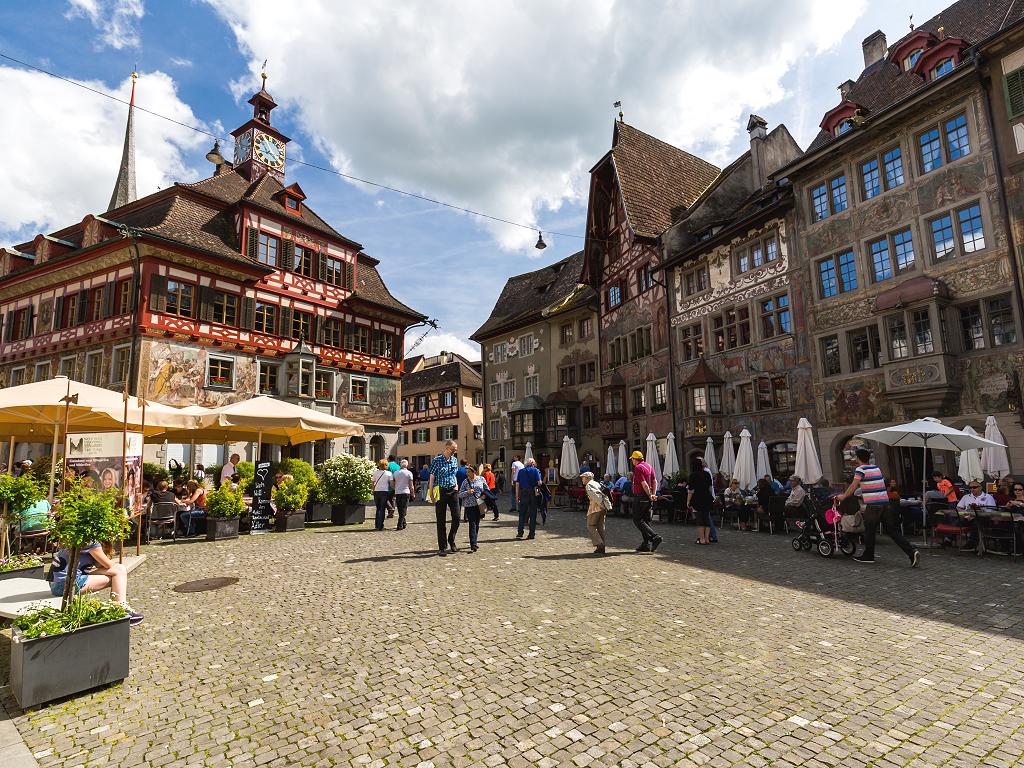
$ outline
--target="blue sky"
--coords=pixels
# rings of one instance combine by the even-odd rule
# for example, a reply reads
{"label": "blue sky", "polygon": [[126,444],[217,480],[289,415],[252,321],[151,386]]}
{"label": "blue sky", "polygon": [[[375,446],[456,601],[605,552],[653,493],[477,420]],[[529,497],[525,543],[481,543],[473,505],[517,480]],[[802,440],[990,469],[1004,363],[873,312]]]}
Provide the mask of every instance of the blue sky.
{"label": "blue sky", "polygon": [[[108,92],[127,93],[129,72],[139,66],[138,104],[223,136],[246,119],[262,59],[270,59],[268,88],[280,105],[274,123],[293,139],[289,155],[550,231],[583,235],[588,170],[609,148],[615,100],[622,99],[628,122],[723,166],[746,147],[744,123],[753,110],[775,125],[784,121],[803,147],[814,137],[821,115],[838,102],[837,85],[862,69],[861,39],[880,27],[892,42],[907,32],[910,12],[921,23],[947,4],[930,0],[854,0],[831,9],[811,0],[628,3],[615,0],[571,0],[481,4],[453,0],[419,4],[389,0],[366,4],[305,0],[286,3],[252,0],[164,1],[132,0],[48,0],[0,5],[0,52]],[[506,278],[560,259],[582,247],[582,239],[545,234],[548,250],[533,250],[536,233],[486,221],[293,164],[287,169],[320,214],[382,262],[381,270],[392,292],[442,325],[418,350],[454,349],[477,355],[465,339],[486,317]],[[0,181],[0,196],[10,202],[0,214],[0,244],[11,244],[104,210],[113,181],[125,115],[122,105],[0,59],[0,90],[20,118],[4,126],[9,168]],[[207,176],[210,138],[140,113],[136,123],[140,196],[175,181]]]}

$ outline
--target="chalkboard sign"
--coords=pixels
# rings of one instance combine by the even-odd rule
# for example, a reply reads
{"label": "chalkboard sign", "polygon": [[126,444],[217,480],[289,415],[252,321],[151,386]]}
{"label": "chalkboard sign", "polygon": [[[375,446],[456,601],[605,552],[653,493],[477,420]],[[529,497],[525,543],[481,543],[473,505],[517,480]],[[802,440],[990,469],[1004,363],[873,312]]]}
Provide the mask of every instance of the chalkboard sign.
{"label": "chalkboard sign", "polygon": [[270,493],[272,484],[271,473],[271,461],[258,461],[255,466],[255,473],[253,482],[251,522],[251,533],[255,534],[269,531],[269,520],[271,512],[270,501]]}

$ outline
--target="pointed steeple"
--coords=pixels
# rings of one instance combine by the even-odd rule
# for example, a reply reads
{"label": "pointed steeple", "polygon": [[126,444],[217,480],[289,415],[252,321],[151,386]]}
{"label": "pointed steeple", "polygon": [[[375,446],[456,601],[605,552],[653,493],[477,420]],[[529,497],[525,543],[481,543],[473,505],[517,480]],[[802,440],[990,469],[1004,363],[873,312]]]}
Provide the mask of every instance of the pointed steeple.
{"label": "pointed steeple", "polygon": [[112,210],[137,200],[134,149],[134,131],[133,127],[135,84],[137,77],[137,73],[133,71],[131,94],[122,155],[117,177],[110,202],[107,210]]}

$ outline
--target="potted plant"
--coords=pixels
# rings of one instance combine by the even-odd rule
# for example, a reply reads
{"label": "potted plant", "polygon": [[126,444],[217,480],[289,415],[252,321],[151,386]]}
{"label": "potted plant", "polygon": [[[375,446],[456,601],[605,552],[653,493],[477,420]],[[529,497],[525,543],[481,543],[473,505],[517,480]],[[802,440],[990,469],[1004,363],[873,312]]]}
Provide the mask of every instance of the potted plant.
{"label": "potted plant", "polygon": [[372,481],[373,463],[367,459],[346,454],[341,454],[323,463],[319,468],[319,477],[325,502],[331,505],[331,523],[336,524],[353,524],[365,522],[366,517],[366,505],[372,498]]}
{"label": "potted plant", "polygon": [[15,578],[42,578],[44,574],[44,568],[42,559],[38,555],[30,554],[14,555],[4,558],[0,558],[0,581]]}
{"label": "potted plant", "polygon": [[[41,512],[31,512],[28,521],[22,519],[23,514],[31,511],[45,496],[40,484],[32,474],[26,474],[16,477],[9,474],[0,474],[0,525],[3,529],[0,539],[0,560],[11,555],[9,532],[11,526],[17,525],[19,530],[23,530],[24,524],[47,526],[48,522],[46,518],[45,509]],[[41,516],[42,521],[34,519],[37,515]]]}
{"label": "potted plant", "polygon": [[[68,578],[60,607],[44,606],[32,608],[15,618],[11,642],[11,689],[20,706],[24,708],[123,679],[129,673],[129,639],[130,609],[123,603],[104,602],[90,596],[73,595],[74,578]],[[114,491],[102,491],[86,487],[76,480],[62,493],[55,511],[51,535],[68,553],[69,568],[74,569],[80,550],[91,543],[120,541],[127,535],[129,523]]]}
{"label": "potted plant", "polygon": [[209,492],[206,496],[207,530],[207,540],[212,541],[237,538],[239,534],[239,518],[246,510],[246,505],[243,499],[243,492],[241,486],[236,490],[232,490],[229,484],[223,484],[217,490]]}
{"label": "potted plant", "polygon": [[273,497],[276,506],[275,523],[275,530],[280,532],[303,530],[305,521],[305,506],[308,494],[307,486],[299,482],[297,478],[293,478],[284,480],[276,490]]}

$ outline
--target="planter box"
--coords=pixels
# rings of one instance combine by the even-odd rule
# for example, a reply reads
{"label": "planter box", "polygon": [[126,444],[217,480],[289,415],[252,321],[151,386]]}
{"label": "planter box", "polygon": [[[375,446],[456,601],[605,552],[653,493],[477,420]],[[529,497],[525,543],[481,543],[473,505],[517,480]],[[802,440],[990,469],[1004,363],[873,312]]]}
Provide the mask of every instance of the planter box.
{"label": "planter box", "polygon": [[239,534],[239,518],[227,518],[207,517],[207,530],[206,537],[208,541],[216,541],[237,538]]}
{"label": "planter box", "polygon": [[332,505],[331,510],[331,523],[337,525],[345,525],[360,524],[366,521],[366,504],[349,504],[347,505]]}
{"label": "planter box", "polygon": [[44,578],[44,566],[40,565],[4,572],[0,572],[0,581],[16,578]]}
{"label": "planter box", "polygon": [[296,531],[304,529],[305,519],[305,511],[301,510],[292,512],[282,512],[280,511],[275,514],[275,531],[280,532]]}
{"label": "planter box", "polygon": [[332,514],[332,506],[328,504],[316,503],[310,502],[307,506],[306,522],[319,522],[331,520]]}
{"label": "planter box", "polygon": [[23,709],[124,679],[129,674],[130,620],[126,619],[86,627],[73,632],[28,640],[23,640],[16,629],[11,641],[11,663],[10,684],[13,695]]}

